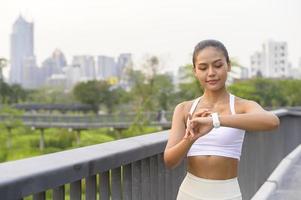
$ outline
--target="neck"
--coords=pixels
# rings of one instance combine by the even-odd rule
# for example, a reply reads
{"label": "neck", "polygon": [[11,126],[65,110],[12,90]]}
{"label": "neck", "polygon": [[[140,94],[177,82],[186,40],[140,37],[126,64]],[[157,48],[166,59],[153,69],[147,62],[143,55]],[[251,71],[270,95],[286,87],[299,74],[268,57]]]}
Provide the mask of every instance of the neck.
{"label": "neck", "polygon": [[220,103],[224,102],[224,101],[228,100],[229,94],[224,88],[218,91],[211,91],[205,90],[203,95],[202,98],[203,101],[208,102],[208,104],[214,105]]}

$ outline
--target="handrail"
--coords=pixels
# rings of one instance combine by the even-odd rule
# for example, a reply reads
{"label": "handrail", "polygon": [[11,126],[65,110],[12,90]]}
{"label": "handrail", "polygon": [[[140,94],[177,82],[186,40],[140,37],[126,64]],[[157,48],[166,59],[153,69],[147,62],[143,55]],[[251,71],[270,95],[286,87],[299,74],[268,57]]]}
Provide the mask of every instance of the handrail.
{"label": "handrail", "polygon": [[15,161],[12,161],[0,164],[0,196],[6,199],[17,199],[27,195],[32,194],[52,188],[84,178],[102,172],[146,158],[163,152],[167,138],[167,131],[162,131],[162,132],[118,140],[101,144],[64,151]]}
{"label": "handrail", "polygon": [[[168,131],[162,131],[162,132],[144,135],[91,146],[74,149],[46,155],[34,157],[26,159],[8,162],[0,164],[0,197],[9,200],[20,199],[28,195],[34,194],[35,199],[45,199],[45,191],[52,190],[54,196],[58,196],[63,197],[65,185],[70,184],[70,196],[77,197],[72,199],[80,199],[81,193],[81,182],[85,180],[86,189],[85,191],[87,199],[95,199],[97,193],[103,195],[109,199],[109,195],[114,199],[141,199],[142,195],[144,199],[174,199],[179,185],[184,177],[186,165],[185,159],[177,169],[172,170],[168,170],[164,167],[163,158],[163,153],[165,145],[167,141]],[[282,159],[295,147],[301,143],[301,137],[300,133],[301,127],[300,120],[301,112],[289,110],[278,110],[272,111],[281,118],[281,125],[279,129],[271,132],[246,133],[239,169],[239,180],[244,198],[250,199],[263,183]]]}

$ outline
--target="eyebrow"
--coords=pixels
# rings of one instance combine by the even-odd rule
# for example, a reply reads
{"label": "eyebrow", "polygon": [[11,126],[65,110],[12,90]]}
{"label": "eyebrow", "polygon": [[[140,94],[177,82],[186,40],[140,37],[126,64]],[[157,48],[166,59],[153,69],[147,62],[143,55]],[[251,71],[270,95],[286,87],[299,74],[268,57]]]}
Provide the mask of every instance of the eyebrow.
{"label": "eyebrow", "polygon": [[[215,63],[221,61],[222,61],[222,59],[218,59],[214,61],[211,63]],[[198,65],[209,65],[206,63],[198,63]]]}

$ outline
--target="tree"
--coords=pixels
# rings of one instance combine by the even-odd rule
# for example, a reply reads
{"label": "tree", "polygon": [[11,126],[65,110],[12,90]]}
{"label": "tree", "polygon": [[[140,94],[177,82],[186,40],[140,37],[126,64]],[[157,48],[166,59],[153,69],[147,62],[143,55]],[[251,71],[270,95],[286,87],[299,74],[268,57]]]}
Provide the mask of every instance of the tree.
{"label": "tree", "polygon": [[155,103],[155,107],[158,109],[162,110],[167,110],[172,106],[169,106],[173,103],[174,95],[174,87],[171,76],[166,74],[159,74],[154,77],[154,91],[153,100]]}
{"label": "tree", "polygon": [[111,87],[110,86],[107,82],[103,81],[99,81],[93,80],[91,81],[83,82],[76,85],[73,90],[73,93],[76,99],[82,103],[91,105],[96,113],[98,112],[100,103],[104,103],[108,105],[108,101],[112,100],[111,95],[112,95],[109,89]]}
{"label": "tree", "polygon": [[300,86],[301,84],[301,80],[270,79],[262,78],[253,78],[255,79],[246,80],[234,83],[229,88],[230,92],[240,97],[248,99],[253,100],[259,103],[263,106],[268,107],[291,106],[296,106],[301,105],[301,90]]}
{"label": "tree", "polygon": [[198,80],[195,77],[193,73],[193,66],[192,64],[188,64],[179,68],[179,81],[180,81],[179,85],[179,89],[177,93],[180,98],[178,102],[189,99],[193,99],[197,97],[202,95],[203,91],[203,89],[200,84]]}

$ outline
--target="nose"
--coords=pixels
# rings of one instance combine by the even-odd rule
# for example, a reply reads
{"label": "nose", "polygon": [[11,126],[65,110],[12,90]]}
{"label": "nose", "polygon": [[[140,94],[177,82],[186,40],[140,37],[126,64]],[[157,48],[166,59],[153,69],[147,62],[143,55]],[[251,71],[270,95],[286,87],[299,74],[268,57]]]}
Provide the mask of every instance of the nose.
{"label": "nose", "polygon": [[215,75],[215,71],[213,67],[211,65],[208,70],[208,76],[214,76]]}

